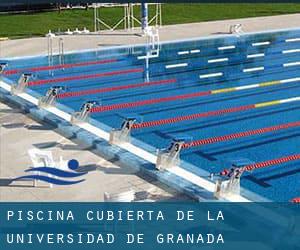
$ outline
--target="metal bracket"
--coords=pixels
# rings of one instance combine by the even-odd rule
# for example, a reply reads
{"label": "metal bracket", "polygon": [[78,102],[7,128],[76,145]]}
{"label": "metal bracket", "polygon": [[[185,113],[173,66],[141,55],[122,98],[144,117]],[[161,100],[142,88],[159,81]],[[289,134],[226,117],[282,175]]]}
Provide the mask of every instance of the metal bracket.
{"label": "metal bracket", "polygon": [[120,129],[113,129],[110,133],[109,143],[112,144],[118,144],[126,142],[130,142],[130,138],[131,130],[133,125],[136,121],[137,119],[132,117],[130,118],[126,118],[123,122]]}
{"label": "metal bracket", "polygon": [[162,150],[158,152],[157,160],[156,165],[156,169],[161,170],[161,169],[165,169],[180,165],[180,152],[185,141],[180,139],[174,139],[171,144],[169,148],[167,149]]}
{"label": "metal bracket", "polygon": [[56,98],[60,91],[64,90],[66,89],[62,86],[53,86],[47,91],[46,95],[40,98],[38,104],[39,107],[43,107],[43,108],[51,106],[53,106],[55,103]]}
{"label": "metal bracket", "polygon": [[23,73],[20,77],[17,84],[12,85],[11,92],[12,95],[16,95],[24,92],[24,91],[28,85],[28,83],[30,79],[32,76],[32,74],[30,73]]}
{"label": "metal bracket", "polygon": [[88,122],[90,112],[91,112],[92,107],[100,104],[96,101],[89,101],[85,103],[81,106],[80,112],[76,112],[72,115],[71,119],[71,123],[74,124],[76,124],[84,122]]}

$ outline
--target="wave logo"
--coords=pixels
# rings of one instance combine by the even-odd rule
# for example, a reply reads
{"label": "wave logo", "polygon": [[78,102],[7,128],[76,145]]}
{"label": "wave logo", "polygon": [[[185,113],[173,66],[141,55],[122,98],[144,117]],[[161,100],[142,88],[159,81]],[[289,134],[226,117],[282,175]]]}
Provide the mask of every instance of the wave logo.
{"label": "wave logo", "polygon": [[[27,173],[37,172],[38,174],[26,175],[13,179],[13,181],[17,181],[27,179],[38,180],[57,185],[72,185],[80,183],[84,181],[85,181],[85,179],[73,180],[69,180],[71,179],[83,176],[84,175],[88,173],[84,172],[86,173],[79,173],[75,171],[79,168],[79,164],[77,160],[73,159],[67,162],[69,171],[62,170],[54,167],[40,167],[30,168],[24,171]],[[40,175],[42,174],[47,174],[45,175]]]}

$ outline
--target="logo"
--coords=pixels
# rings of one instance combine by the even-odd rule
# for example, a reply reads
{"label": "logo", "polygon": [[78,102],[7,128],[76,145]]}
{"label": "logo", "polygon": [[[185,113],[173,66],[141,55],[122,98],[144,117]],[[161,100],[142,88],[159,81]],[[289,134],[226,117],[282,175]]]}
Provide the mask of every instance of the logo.
{"label": "logo", "polygon": [[[73,180],[71,180],[71,179],[83,176],[84,175],[88,173],[84,172],[86,173],[79,173],[75,171],[79,168],[79,164],[77,160],[73,159],[68,162],[68,167],[70,171],[61,170],[61,169],[53,167],[38,167],[26,169],[25,172],[28,173],[37,172],[38,174],[35,173],[31,175],[25,175],[14,179],[11,181],[17,181],[27,179],[38,180],[57,185],[72,185],[80,183],[86,180],[85,179]],[[48,174],[46,175],[41,175],[43,174]]]}

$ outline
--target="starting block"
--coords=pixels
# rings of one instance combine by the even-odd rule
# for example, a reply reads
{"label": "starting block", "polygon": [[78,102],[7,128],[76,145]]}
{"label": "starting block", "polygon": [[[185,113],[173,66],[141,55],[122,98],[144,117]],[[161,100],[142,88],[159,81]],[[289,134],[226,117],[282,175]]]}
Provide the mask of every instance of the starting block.
{"label": "starting block", "polygon": [[88,122],[89,117],[92,107],[96,105],[100,105],[101,104],[97,101],[87,101],[87,102],[83,104],[80,110],[80,112],[76,112],[72,115],[71,119],[71,123],[74,124],[82,123],[84,122]]}
{"label": "starting block", "polygon": [[182,136],[177,136],[172,140],[171,144],[167,149],[163,149],[158,152],[156,164],[156,169],[158,170],[165,169],[180,165],[180,152],[184,143],[191,141],[193,139],[189,136],[188,136],[180,135]]}
{"label": "starting block", "polygon": [[2,62],[0,62],[0,74],[2,74],[6,67],[7,67],[8,63]]}
{"label": "starting block", "polygon": [[112,144],[118,144],[123,143],[130,142],[131,129],[132,129],[133,124],[137,122],[138,123],[142,122],[142,117],[139,115],[135,114],[131,114],[126,116],[122,124],[120,129],[113,129],[110,133],[109,143]]}
{"label": "starting block", "polygon": [[240,179],[245,170],[243,168],[244,166],[249,165],[255,163],[245,158],[238,158],[240,159],[232,160],[231,163],[231,168],[228,170],[223,170],[221,175],[226,177],[225,178],[227,179],[218,179],[216,182],[214,196],[219,199],[229,197],[233,195],[240,195]]}
{"label": "starting block", "polygon": [[28,83],[30,79],[32,76],[32,74],[30,73],[23,73],[20,77],[17,84],[12,85],[11,92],[12,95],[16,95],[24,92],[24,91],[28,85]]}
{"label": "starting block", "polygon": [[46,95],[40,98],[38,102],[38,106],[41,108],[45,108],[51,106],[53,106],[55,103],[56,98],[59,93],[60,92],[66,89],[62,86],[53,86],[47,91]]}

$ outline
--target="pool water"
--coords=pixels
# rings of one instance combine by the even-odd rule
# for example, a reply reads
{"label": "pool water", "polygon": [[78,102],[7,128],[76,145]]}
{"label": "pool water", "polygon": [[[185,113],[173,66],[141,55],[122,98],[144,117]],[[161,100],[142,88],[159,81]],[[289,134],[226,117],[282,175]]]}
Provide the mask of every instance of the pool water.
{"label": "pool water", "polygon": [[[133,114],[142,118],[142,122],[145,126],[136,127],[132,132],[133,137],[157,149],[167,148],[174,137],[185,135],[195,140],[206,139],[300,121],[300,29],[248,34],[237,36],[221,36],[183,41],[168,42],[160,45],[159,56],[148,59],[143,58],[149,51],[149,46],[142,45],[101,50],[69,53],[64,56],[64,66],[59,66],[59,55],[54,56],[51,66],[46,56],[7,59],[8,65],[3,76],[16,82],[23,72],[32,72],[33,76],[28,88],[43,96],[51,86],[65,86],[65,92],[60,95],[56,102],[67,107],[70,112],[79,111],[82,104],[88,101],[98,101],[99,106],[93,109],[92,118],[112,128],[119,128],[126,116]],[[181,150],[181,160],[209,172],[219,172],[238,159],[247,159],[252,162],[260,162],[300,153],[300,130],[298,125],[287,128],[199,146]],[[241,180],[242,187],[270,200],[287,201],[300,195],[300,161],[293,161],[244,173]],[[251,105],[250,109],[212,114],[211,112]],[[196,114],[204,114],[192,119],[171,119]],[[147,122],[157,122],[155,126],[147,126]],[[165,124],[161,119],[169,119]],[[189,165],[182,164],[183,169]]]}

